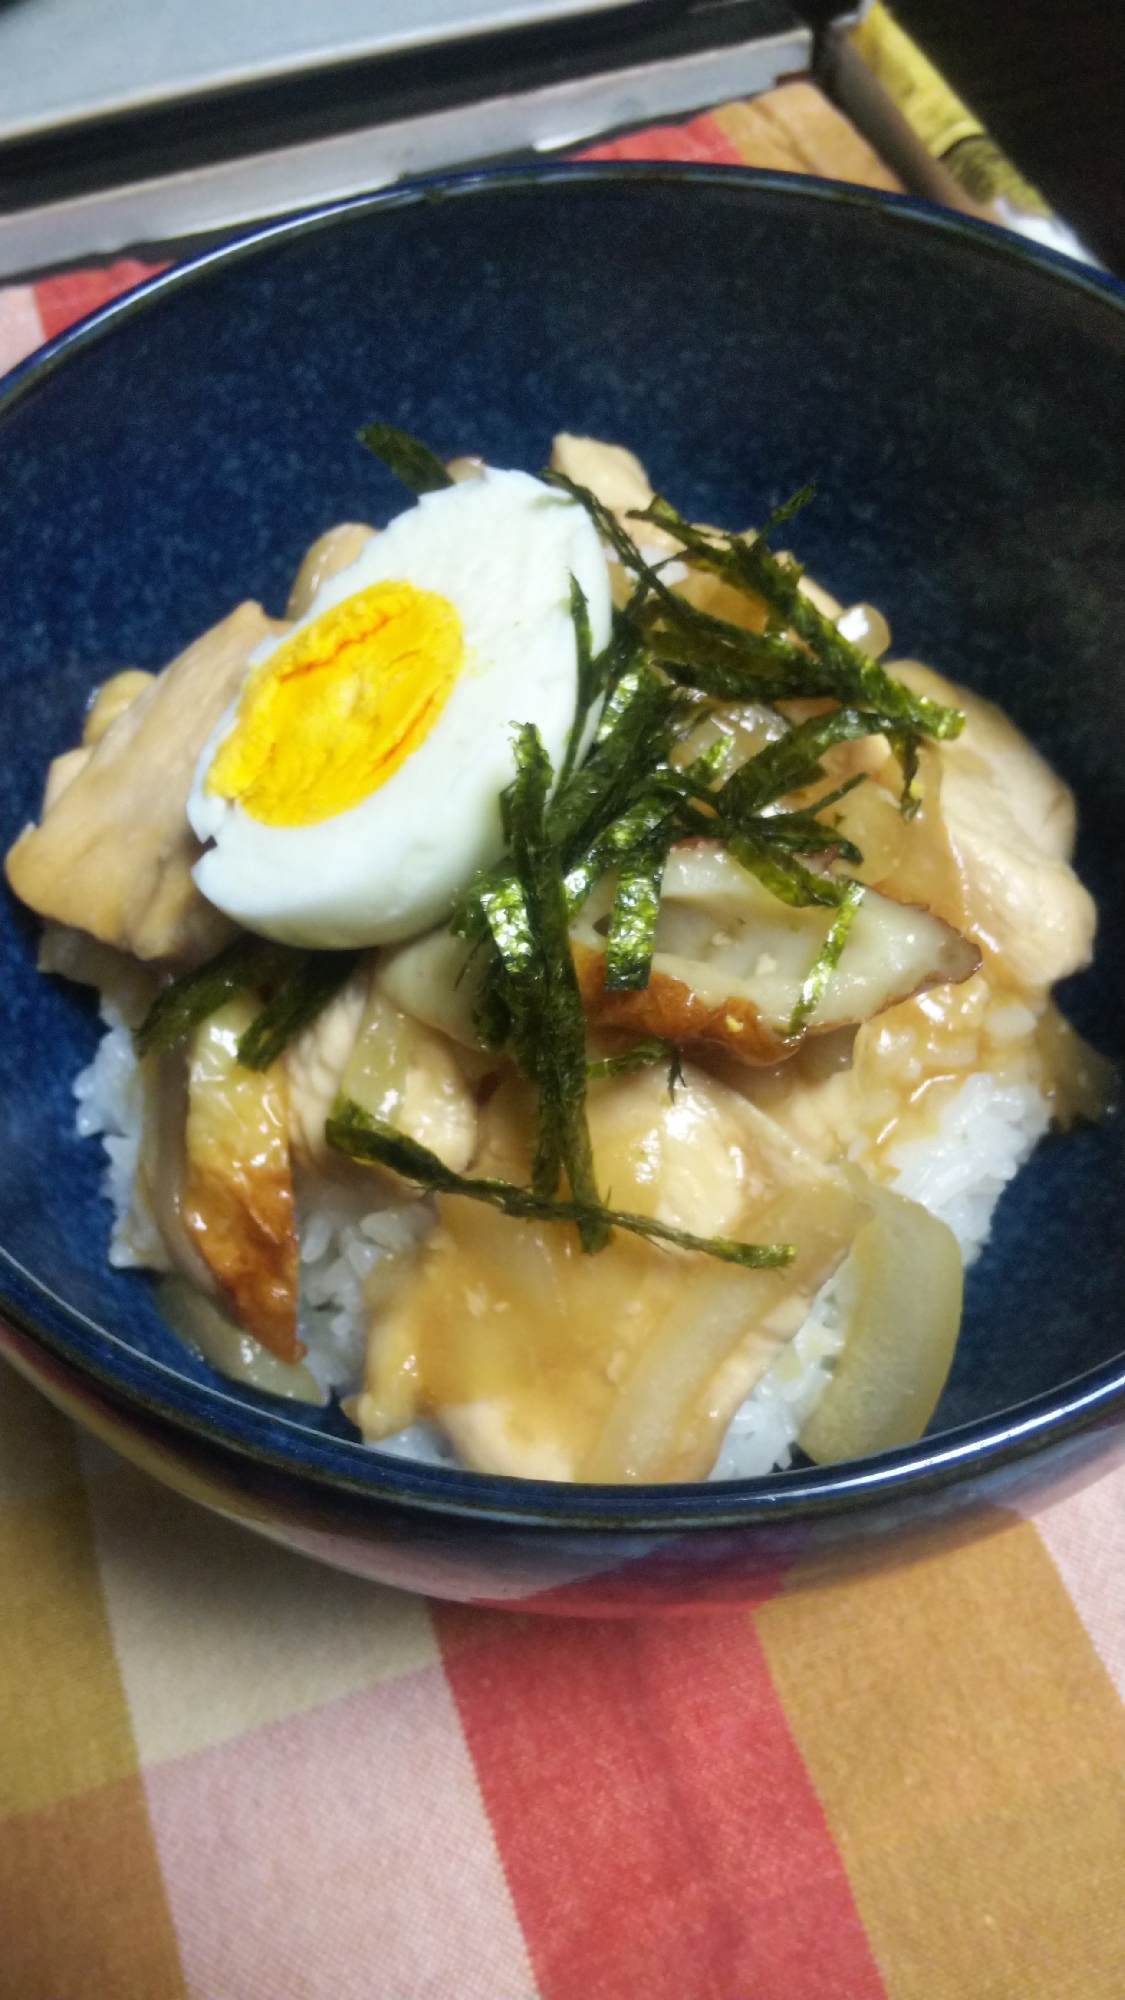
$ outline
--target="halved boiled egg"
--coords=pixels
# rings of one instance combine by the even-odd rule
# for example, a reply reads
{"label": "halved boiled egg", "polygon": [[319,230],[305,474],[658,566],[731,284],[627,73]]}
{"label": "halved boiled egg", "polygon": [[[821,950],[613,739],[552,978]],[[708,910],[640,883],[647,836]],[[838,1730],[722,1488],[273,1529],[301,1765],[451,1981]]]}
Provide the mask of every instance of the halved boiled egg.
{"label": "halved boiled egg", "polygon": [[519,724],[534,723],[557,769],[573,722],[577,689],[577,644],[570,604],[571,576],[586,595],[595,650],[609,641],[612,606],[606,564],[594,527],[582,508],[526,473],[488,469],[479,478],[425,496],[319,588],[307,614],[282,638],[259,647],[237,700],[228,709],[200,754],[187,807],[192,828],[210,846],[193,871],[202,894],[249,929],[288,943],[327,949],[402,940],[438,922],[478,869],[491,865],[503,850],[499,797],[514,777],[513,732]]}

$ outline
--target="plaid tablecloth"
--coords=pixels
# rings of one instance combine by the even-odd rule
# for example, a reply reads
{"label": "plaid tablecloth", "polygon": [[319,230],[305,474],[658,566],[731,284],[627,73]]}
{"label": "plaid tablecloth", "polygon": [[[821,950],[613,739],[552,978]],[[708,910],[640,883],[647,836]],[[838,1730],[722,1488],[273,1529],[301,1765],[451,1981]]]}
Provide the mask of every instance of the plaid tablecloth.
{"label": "plaid tablecloth", "polygon": [[[0,1366],[0,2000],[700,2000],[1123,2000],[1125,1984],[1125,1470],[1115,1470],[1032,1521],[997,1515],[978,1539],[810,1592],[781,1584],[766,1603],[679,1620],[559,1621],[442,1606],[323,1570],[188,1504],[80,1436],[16,1376]],[[806,84],[597,151],[746,160],[892,184],[884,168]],[[144,272],[124,263],[0,293],[0,368]]]}

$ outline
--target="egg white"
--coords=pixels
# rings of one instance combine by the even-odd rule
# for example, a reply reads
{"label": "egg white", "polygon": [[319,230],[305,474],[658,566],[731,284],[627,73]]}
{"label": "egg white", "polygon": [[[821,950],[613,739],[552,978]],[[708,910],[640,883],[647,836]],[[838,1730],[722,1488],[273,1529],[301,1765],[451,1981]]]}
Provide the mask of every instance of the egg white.
{"label": "egg white", "polygon": [[[399,579],[448,599],[461,618],[466,656],[454,687],[430,732],[385,783],[354,807],[312,825],[281,827],[256,822],[240,805],[203,789],[211,760],[236,719],[237,702],[228,708],[199,757],[188,802],[188,817],[199,840],[213,843],[193,871],[202,894],[247,928],[285,943],[321,948],[348,948],[402,940],[438,923],[477,870],[492,865],[504,850],[498,797],[514,778],[513,727],[534,722],[557,770],[572,725],[577,691],[577,647],[570,607],[570,577],[575,577],[587,598],[594,649],[608,642],[612,615],[607,565],[592,522],[582,508],[526,473],[489,469],[479,478],[427,495],[366,544],[357,560],[321,585],[301,626],[370,584]],[[259,647],[251,666],[269,657],[278,641]]]}

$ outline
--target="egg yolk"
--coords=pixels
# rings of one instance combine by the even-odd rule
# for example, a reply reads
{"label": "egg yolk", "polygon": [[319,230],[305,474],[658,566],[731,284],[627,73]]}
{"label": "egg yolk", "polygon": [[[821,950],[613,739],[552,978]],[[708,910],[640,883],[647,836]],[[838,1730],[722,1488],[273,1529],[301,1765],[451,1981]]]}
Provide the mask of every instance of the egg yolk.
{"label": "egg yolk", "polygon": [[403,581],[384,581],[363,589],[294,632],[254,671],[242,690],[234,725],[216,752],[204,782],[206,791],[238,802],[250,817],[268,826],[307,826],[347,811],[384,784],[429,734],[448,698],[464,660],[461,619],[448,600]]}

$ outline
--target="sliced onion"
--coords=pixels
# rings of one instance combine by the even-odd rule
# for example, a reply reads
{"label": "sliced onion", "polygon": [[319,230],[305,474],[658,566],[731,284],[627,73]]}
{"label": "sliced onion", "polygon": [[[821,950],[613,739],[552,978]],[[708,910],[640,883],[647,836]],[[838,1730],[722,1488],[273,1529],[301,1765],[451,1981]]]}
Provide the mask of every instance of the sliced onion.
{"label": "sliced onion", "polygon": [[376,982],[400,1010],[465,1047],[479,1050],[481,1044],[472,1015],[479,993],[483,956],[443,927],[387,952],[381,959]]}
{"label": "sliced onion", "polygon": [[713,1407],[712,1385],[733,1350],[754,1341],[758,1374],[764,1374],[803,1317],[809,1302],[854,1236],[863,1210],[842,1179],[826,1176],[817,1184],[790,1188],[754,1218],[755,1234],[763,1240],[790,1240],[798,1246],[794,1264],[777,1271],[747,1271],[718,1266],[699,1272],[698,1282],[677,1289],[665,1321],[624,1382],[601,1435],[578,1472],[581,1480],[611,1483],[703,1478],[713,1463],[730,1411]]}
{"label": "sliced onion", "polygon": [[224,1376],[270,1395],[322,1407],[328,1397],[304,1363],[283,1363],[223,1312],[214,1300],[204,1295],[178,1274],[161,1278],[156,1287],[157,1304],[165,1320],[182,1339]]}
{"label": "sliced onion", "polygon": [[919,1438],[933,1413],[950,1369],[961,1320],[963,1275],[959,1249],[950,1229],[917,1203],[869,1183],[863,1189],[872,1209],[871,1219],[861,1228],[836,1282],[845,1341],[834,1373],[798,1439],[803,1450],[818,1463],[832,1463],[892,1448]]}
{"label": "sliced onion", "polygon": [[432,1151],[456,1172],[464,1172],[475,1150],[477,1126],[476,1102],[447,1037],[396,1006],[377,985],[369,997],[365,1016],[341,1080],[341,1091],[372,1115],[395,1126]]}

